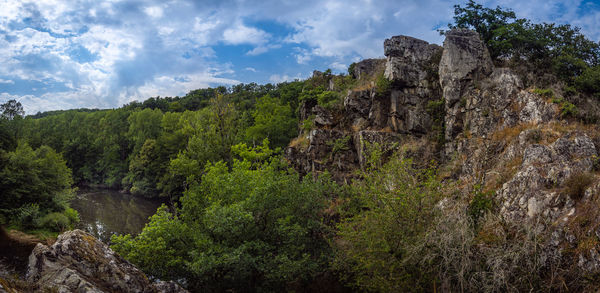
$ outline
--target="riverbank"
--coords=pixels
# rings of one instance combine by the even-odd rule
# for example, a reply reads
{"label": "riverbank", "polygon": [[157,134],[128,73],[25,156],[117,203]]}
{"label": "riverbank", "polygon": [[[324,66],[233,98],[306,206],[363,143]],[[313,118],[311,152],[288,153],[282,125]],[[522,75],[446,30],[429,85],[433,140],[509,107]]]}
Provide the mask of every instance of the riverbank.
{"label": "riverbank", "polygon": [[12,229],[5,229],[4,227],[0,227],[0,278],[9,279],[23,278],[27,269],[28,258],[35,246],[39,243],[50,245],[56,241],[56,237],[52,237],[42,238],[36,235],[28,234],[24,232]]}

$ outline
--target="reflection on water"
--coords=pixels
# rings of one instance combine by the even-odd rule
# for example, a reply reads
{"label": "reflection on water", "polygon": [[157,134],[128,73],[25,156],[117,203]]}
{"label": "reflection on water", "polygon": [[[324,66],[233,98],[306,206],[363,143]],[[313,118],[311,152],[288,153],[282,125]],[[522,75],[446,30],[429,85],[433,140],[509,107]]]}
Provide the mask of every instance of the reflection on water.
{"label": "reflection on water", "polygon": [[151,200],[144,198],[109,190],[82,190],[78,194],[71,202],[71,207],[78,211],[81,219],[78,228],[86,230],[105,243],[109,243],[111,235],[116,234],[130,234],[135,235],[139,233],[147,222],[149,217],[155,213],[156,209],[160,206],[161,202],[156,200]]}

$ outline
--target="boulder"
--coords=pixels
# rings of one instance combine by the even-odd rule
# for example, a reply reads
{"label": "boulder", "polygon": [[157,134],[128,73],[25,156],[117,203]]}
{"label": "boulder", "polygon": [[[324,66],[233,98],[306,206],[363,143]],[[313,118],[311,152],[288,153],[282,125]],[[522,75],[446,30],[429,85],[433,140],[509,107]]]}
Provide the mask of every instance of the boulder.
{"label": "boulder", "polygon": [[26,276],[28,282],[32,283],[36,290],[49,290],[53,292],[167,292],[187,292],[175,283],[162,281],[153,282],[141,271],[113,251],[106,245],[87,233],[80,230],[73,230],[61,234],[52,246],[47,246],[40,243],[34,249],[29,258],[28,270]]}

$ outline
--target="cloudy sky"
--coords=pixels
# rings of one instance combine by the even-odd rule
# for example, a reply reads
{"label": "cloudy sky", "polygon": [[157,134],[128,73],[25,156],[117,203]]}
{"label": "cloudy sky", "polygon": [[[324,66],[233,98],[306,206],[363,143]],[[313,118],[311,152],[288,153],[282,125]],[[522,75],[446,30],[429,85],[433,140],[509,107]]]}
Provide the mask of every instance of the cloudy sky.
{"label": "cloudy sky", "polygon": [[[191,0],[160,0],[156,1],[118,0],[52,0],[22,1],[0,0],[0,104],[12,98],[20,101],[28,114],[49,110],[75,108],[114,108],[134,100],[143,100],[149,97],[183,95],[193,89],[211,86],[253,82],[264,83],[306,78],[314,69],[323,70],[330,68],[337,72],[345,72],[348,64],[361,59],[383,56],[383,40],[394,35],[405,34],[439,44],[443,41],[436,30],[445,27],[453,16],[453,5],[465,1],[419,0]],[[568,23],[579,26],[588,37],[596,41],[600,40],[600,5],[598,1],[564,0],[511,0],[507,1],[479,1],[485,5],[512,8],[519,16],[542,22]]]}

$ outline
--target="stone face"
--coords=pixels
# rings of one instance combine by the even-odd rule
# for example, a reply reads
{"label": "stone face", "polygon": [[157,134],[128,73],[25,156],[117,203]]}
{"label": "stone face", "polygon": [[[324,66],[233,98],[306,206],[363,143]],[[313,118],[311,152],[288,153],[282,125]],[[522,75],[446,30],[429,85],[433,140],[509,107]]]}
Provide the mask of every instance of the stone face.
{"label": "stone face", "polygon": [[61,234],[52,246],[37,244],[29,258],[29,265],[26,278],[40,290],[56,290],[60,292],[188,292],[172,282],[151,282],[145,274],[113,251],[109,247],[92,236],[80,230],[73,230]]}
{"label": "stone face", "polygon": [[385,73],[385,78],[401,83],[405,86],[414,87],[419,86],[422,81],[427,79],[428,69],[431,69],[431,62],[434,56],[441,53],[441,47],[434,44],[430,44],[425,41],[406,36],[396,36],[385,40],[384,45],[384,53],[387,58]]}
{"label": "stone face", "polygon": [[444,91],[444,96],[450,105],[459,100],[461,81],[470,80],[479,80],[486,77],[491,74],[494,68],[490,55],[485,45],[481,40],[476,32],[466,29],[454,29],[446,32],[446,38],[444,42],[443,51],[439,66],[440,85]]}
{"label": "stone face", "polygon": [[555,220],[560,216],[567,215],[574,206],[573,200],[561,193],[554,190],[553,186],[562,186],[571,175],[591,171],[593,166],[593,156],[597,155],[597,151],[591,139],[586,135],[581,135],[574,133],[572,138],[569,133],[548,146],[537,144],[532,144],[525,147],[521,168],[498,192],[498,197],[501,203],[500,214],[506,218],[515,221],[520,221],[534,216],[540,213],[548,219]]}
{"label": "stone face", "polygon": [[[488,51],[484,44],[480,39],[477,33],[466,29],[453,29],[446,33],[443,52],[439,65],[439,80],[445,102],[446,112],[446,131],[445,136],[447,141],[452,141],[467,125],[465,116],[466,108],[469,104],[465,94],[469,88],[468,86],[488,76],[492,73],[494,68]],[[451,143],[447,149],[446,153],[450,153],[455,150],[455,146]]]}
{"label": "stone face", "polygon": [[360,79],[375,75],[378,68],[383,67],[385,63],[385,59],[366,59],[359,62],[355,63],[353,70],[349,73],[356,79]]}

